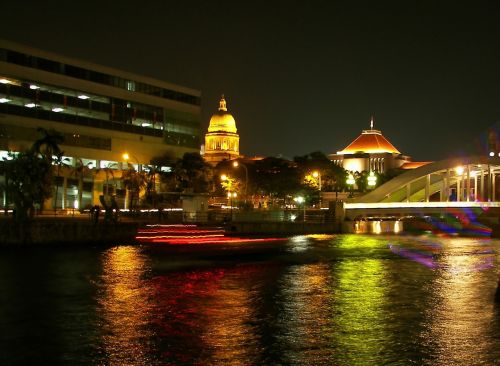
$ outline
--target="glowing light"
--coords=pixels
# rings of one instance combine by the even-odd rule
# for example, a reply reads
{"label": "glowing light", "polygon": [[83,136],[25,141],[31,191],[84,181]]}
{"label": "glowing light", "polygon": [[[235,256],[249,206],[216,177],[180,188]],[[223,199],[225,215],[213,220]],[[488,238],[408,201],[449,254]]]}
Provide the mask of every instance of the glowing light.
{"label": "glowing light", "polygon": [[295,196],[294,201],[300,204],[304,202],[304,200],[305,202],[304,197],[300,196],[297,197],[296,198]]}
{"label": "glowing light", "polygon": [[458,175],[462,175],[464,172],[464,167],[460,166],[459,166],[455,168],[455,170]]}
{"label": "glowing light", "polygon": [[40,87],[34,84],[31,84],[30,87],[30,89],[35,90],[40,89]]}
{"label": "glowing light", "polygon": [[352,174],[350,173],[348,176],[347,180],[346,181],[347,184],[350,185],[351,185],[355,184],[355,180]]}
{"label": "glowing light", "polygon": [[375,176],[373,171],[372,170],[369,174],[368,179],[367,177],[368,183],[369,186],[374,186],[376,185],[377,177]]}
{"label": "glowing light", "polygon": [[312,174],[312,175],[314,178],[318,178],[319,177],[319,173],[316,171],[315,170]]}
{"label": "glowing light", "polygon": [[128,159],[129,161],[129,154],[127,153],[123,153],[122,158],[123,156],[123,159],[127,161]]}
{"label": "glowing light", "polygon": [[139,230],[136,239],[141,242],[162,243],[176,245],[203,244],[234,243],[263,242],[282,240],[288,240],[285,238],[250,238],[226,237],[222,228],[208,229],[203,229],[199,228],[195,225],[150,225],[145,229]]}
{"label": "glowing light", "polygon": [[12,82],[11,81],[7,79],[3,78],[1,80],[0,78],[0,83],[4,84],[8,84]]}
{"label": "glowing light", "polygon": [[490,157],[494,157],[495,155],[495,154],[492,150],[489,154]]}
{"label": "glowing light", "polygon": [[9,102],[12,100],[5,98],[0,98],[0,103],[4,103]]}
{"label": "glowing light", "polygon": [[226,174],[222,174],[220,177],[220,178],[222,181],[226,181],[228,178]]}
{"label": "glowing light", "polygon": [[90,97],[86,95],[82,94],[83,95],[78,95],[78,98],[84,100],[89,99]]}
{"label": "glowing light", "polygon": [[234,167],[238,167],[239,165],[238,161],[234,161],[233,164]]}
{"label": "glowing light", "polygon": [[60,107],[56,107],[52,108],[52,111],[58,113],[58,112],[62,112],[64,109]]}
{"label": "glowing light", "polygon": [[34,103],[29,103],[24,105],[26,106],[24,107],[32,108],[36,107],[36,104]]}

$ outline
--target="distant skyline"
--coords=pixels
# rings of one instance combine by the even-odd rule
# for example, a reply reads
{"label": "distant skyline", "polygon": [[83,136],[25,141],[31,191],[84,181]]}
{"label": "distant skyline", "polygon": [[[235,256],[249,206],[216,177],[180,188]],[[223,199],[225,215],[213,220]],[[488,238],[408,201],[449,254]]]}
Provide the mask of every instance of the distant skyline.
{"label": "distant skyline", "polygon": [[496,2],[476,1],[464,6],[451,1],[363,2],[315,1],[294,6],[289,3],[187,2],[101,2],[93,1],[63,3],[49,1],[8,2],[2,6],[1,38],[201,90],[202,94],[202,134],[206,132],[210,117],[217,109],[221,94],[225,95],[229,111],[235,117],[241,140],[240,150],[244,154],[292,157],[319,150],[327,154],[341,150],[370,125],[370,117],[374,115],[375,125],[402,153],[413,156],[414,160],[436,160],[460,149],[500,119],[500,41],[499,6]]}

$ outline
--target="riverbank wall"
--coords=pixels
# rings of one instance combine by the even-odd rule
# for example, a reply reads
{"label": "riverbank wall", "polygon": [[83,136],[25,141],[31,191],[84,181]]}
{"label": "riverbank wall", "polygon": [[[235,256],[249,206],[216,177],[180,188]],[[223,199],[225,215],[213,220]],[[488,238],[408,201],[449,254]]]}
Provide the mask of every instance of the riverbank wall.
{"label": "riverbank wall", "polygon": [[56,219],[40,219],[34,220],[28,223],[15,223],[11,220],[0,220],[0,245],[6,246],[19,245],[43,245],[50,244],[73,245],[96,245],[131,244],[136,243],[135,237],[140,224],[135,222],[128,222],[106,223],[103,220],[95,224],[87,220],[80,220],[60,218]]}
{"label": "riverbank wall", "polygon": [[238,221],[227,224],[226,229],[226,233],[229,235],[290,235],[313,234],[340,233],[340,228],[338,223],[323,223],[301,222],[242,222]]}

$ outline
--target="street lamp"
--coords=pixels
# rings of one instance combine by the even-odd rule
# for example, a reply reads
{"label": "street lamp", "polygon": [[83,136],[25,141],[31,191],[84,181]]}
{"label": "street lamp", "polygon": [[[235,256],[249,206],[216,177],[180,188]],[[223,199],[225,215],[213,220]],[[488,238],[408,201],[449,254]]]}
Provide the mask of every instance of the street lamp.
{"label": "street lamp", "polygon": [[229,200],[230,210],[231,222],[233,219],[233,204],[232,199],[237,197],[237,193],[235,192],[228,192],[228,194],[227,196]]}
{"label": "street lamp", "polygon": [[303,202],[303,220],[305,223],[305,216],[306,212],[305,205],[305,201],[304,197],[300,196],[294,198],[294,201],[298,203],[298,204],[302,204]]}
{"label": "street lamp", "polygon": [[128,165],[129,161],[130,157],[131,157],[136,161],[137,165],[137,171],[140,171],[140,164],[136,156],[134,155],[130,155],[130,154],[126,152],[122,154],[123,159],[127,162]]}
{"label": "street lamp", "polygon": [[355,180],[352,174],[353,173],[349,173],[348,177],[346,181],[347,184],[350,188],[350,193],[349,197],[352,198],[353,196],[352,192],[352,188],[355,183]]}
{"label": "street lamp", "polygon": [[245,202],[246,204],[247,196],[248,178],[248,170],[245,164],[241,163],[237,162],[239,161],[234,161],[233,163],[233,167],[238,168],[236,167],[242,166],[245,170]]}
{"label": "street lamp", "polygon": [[318,171],[314,171],[312,174],[313,177],[318,179],[319,195],[319,206],[321,210],[321,196],[322,186],[321,173]]}

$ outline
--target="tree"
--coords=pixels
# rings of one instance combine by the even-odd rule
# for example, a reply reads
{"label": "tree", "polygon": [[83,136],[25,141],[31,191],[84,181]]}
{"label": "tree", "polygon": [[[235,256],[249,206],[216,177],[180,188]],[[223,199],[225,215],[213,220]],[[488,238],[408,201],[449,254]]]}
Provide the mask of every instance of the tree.
{"label": "tree", "polygon": [[191,190],[195,193],[204,193],[208,192],[211,180],[213,176],[211,167],[205,162],[199,153],[185,153],[182,159],[178,160],[174,168],[174,176],[176,177],[177,187],[176,187],[178,191]]}
{"label": "tree", "polygon": [[53,172],[51,162],[47,159],[41,157],[36,153],[34,149],[16,154],[10,154],[11,160],[2,161],[0,165],[0,173],[6,176],[3,188],[14,205],[15,213],[15,219],[18,221],[25,221],[34,215],[34,208],[35,204],[43,205],[44,200],[50,198],[52,194],[52,184]]}
{"label": "tree", "polygon": [[54,156],[62,156],[63,152],[58,145],[64,142],[64,136],[60,133],[54,130],[48,130],[39,126],[36,131],[42,136],[34,142],[31,149],[33,153],[42,155],[42,157],[50,161],[54,160]]}
{"label": "tree", "polygon": [[145,189],[147,182],[147,178],[145,172],[139,172],[135,170],[131,164],[129,164],[129,169],[122,174],[122,180],[126,189],[130,192],[129,199],[129,203],[128,207],[133,210],[137,204],[138,204],[141,190]]}

